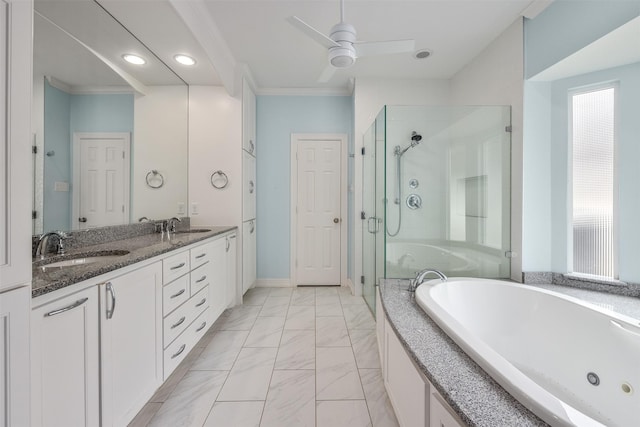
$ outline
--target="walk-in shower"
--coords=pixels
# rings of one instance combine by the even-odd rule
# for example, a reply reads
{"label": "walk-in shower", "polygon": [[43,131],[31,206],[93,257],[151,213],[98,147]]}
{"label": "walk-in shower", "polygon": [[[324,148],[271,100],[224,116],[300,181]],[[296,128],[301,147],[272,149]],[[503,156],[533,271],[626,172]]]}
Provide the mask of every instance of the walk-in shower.
{"label": "walk-in shower", "polygon": [[373,310],[375,299],[375,286],[380,278],[409,278],[425,267],[437,268],[449,276],[466,276],[496,278],[508,278],[510,270],[510,106],[473,106],[451,107],[423,106],[385,106],[364,136],[363,190],[363,295]]}

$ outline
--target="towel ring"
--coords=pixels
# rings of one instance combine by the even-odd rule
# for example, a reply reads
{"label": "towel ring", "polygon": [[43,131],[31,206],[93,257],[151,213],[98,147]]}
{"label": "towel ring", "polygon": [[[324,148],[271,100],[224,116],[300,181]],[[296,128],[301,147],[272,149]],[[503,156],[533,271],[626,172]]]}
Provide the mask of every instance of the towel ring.
{"label": "towel ring", "polygon": [[146,182],[149,187],[155,189],[161,188],[164,184],[164,179],[163,175],[156,170],[152,170],[146,174]]}
{"label": "towel ring", "polygon": [[219,170],[212,174],[210,179],[211,183],[212,186],[217,189],[222,189],[226,188],[229,182],[228,176],[223,172],[223,171]]}

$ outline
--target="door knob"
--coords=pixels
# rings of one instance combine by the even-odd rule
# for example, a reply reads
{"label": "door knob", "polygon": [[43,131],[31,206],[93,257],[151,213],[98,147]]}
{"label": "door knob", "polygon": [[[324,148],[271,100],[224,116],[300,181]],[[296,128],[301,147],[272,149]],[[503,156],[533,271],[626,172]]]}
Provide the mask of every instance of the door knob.
{"label": "door knob", "polygon": [[339,224],[340,220],[339,218],[335,218],[334,217],[333,222],[337,224],[338,222]]}
{"label": "door knob", "polygon": [[82,223],[86,223],[87,222],[87,218],[85,217],[82,217],[78,218],[78,221]]}

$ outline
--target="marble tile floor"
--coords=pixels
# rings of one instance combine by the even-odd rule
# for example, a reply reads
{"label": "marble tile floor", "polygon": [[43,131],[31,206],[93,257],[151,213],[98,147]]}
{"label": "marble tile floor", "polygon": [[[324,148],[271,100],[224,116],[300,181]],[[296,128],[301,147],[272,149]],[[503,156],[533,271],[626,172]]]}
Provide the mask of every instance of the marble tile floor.
{"label": "marble tile floor", "polygon": [[273,426],[282,427],[397,427],[398,423],[383,385],[375,331],[375,321],[362,298],[352,296],[347,288],[319,287],[315,288],[253,288],[244,296],[244,304],[226,311],[133,420],[129,427],[157,426],[170,427],[190,426],[225,427]]}

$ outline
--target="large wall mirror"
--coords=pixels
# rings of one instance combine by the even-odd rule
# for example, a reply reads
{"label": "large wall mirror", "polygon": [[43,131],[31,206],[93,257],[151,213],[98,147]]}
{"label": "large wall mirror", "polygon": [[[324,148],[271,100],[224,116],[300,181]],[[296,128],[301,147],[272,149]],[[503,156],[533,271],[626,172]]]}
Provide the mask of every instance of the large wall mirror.
{"label": "large wall mirror", "polygon": [[[143,217],[154,219],[185,215],[188,195],[187,178],[188,86],[124,27],[93,0],[60,1],[56,0],[36,0],[34,6],[34,80],[33,103],[34,149],[33,234],[54,230],[74,230],[138,222]],[[146,62],[141,65],[128,64],[122,56],[127,54],[135,54]]]}

